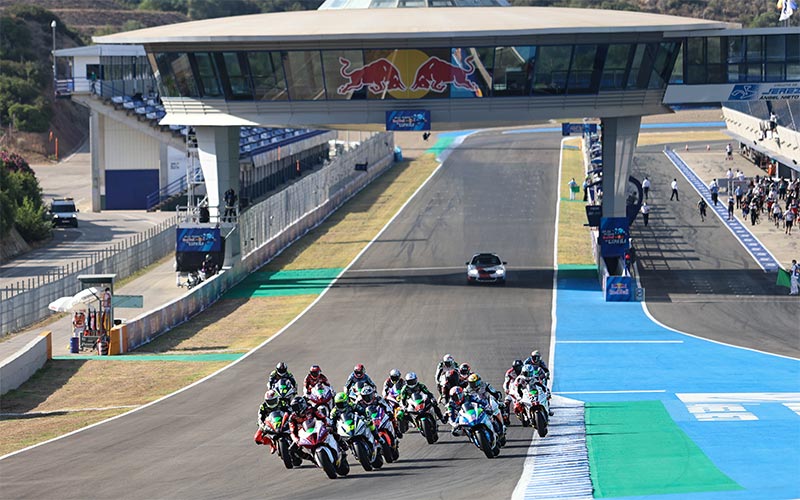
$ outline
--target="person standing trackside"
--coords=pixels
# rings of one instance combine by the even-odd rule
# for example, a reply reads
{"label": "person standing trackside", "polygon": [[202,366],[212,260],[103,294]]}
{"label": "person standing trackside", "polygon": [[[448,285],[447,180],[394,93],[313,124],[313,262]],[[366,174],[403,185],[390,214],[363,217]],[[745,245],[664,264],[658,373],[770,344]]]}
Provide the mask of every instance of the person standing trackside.
{"label": "person standing trackside", "polygon": [[223,217],[223,221],[233,221],[233,217],[235,217],[235,209],[236,203],[238,198],[232,188],[229,188],[224,194],[225,207],[225,211]]}
{"label": "person standing trackside", "polygon": [[727,193],[731,193],[733,182],[734,175],[731,169],[729,167],[726,173],[726,177],[727,181],[726,190]]}
{"label": "person standing trackside", "polygon": [[792,265],[789,270],[790,278],[790,295],[798,295],[800,292],[798,285],[800,281],[800,264],[797,263],[796,259],[792,259]]}
{"label": "person standing trackside", "polygon": [[671,184],[672,194],[671,192],[670,202],[674,199],[678,201],[679,201],[678,186],[677,179],[674,178]]}
{"label": "person standing trackside", "polygon": [[709,190],[711,194],[712,203],[713,203],[715,207],[718,203],[719,186],[718,185],[716,179],[712,179],[712,181],[710,185],[709,186]]}
{"label": "person standing trackside", "polygon": [[726,220],[732,220],[734,216],[734,199],[732,196],[728,196],[728,203],[727,207],[728,211],[728,219]]}
{"label": "person standing trackside", "polygon": [[643,223],[646,228],[648,226],[649,218],[649,214],[650,208],[647,203],[648,202],[643,202],[640,211],[642,214]]}
{"label": "person standing trackside", "polygon": [[646,176],[642,183],[643,192],[645,200],[649,200],[649,192],[651,185],[651,183],[648,177]]}
{"label": "person standing trackside", "polygon": [[729,160],[733,160],[732,153],[732,147],[730,143],[729,142],[726,146],[726,161]]}
{"label": "person standing trackside", "polygon": [[707,204],[705,200],[701,197],[697,204],[697,205],[699,209],[699,213],[702,221],[704,222],[705,218],[707,215],[706,208],[707,210]]}
{"label": "person standing trackside", "polygon": [[579,188],[574,178],[573,178],[568,182],[569,192],[569,199],[571,200],[575,200],[575,196],[576,194],[579,190]]}
{"label": "person standing trackside", "polygon": [[112,324],[111,312],[112,310],[112,296],[109,287],[106,287],[103,294],[102,299],[102,320],[101,322],[103,331],[108,332],[111,330]]}
{"label": "person standing trackside", "polygon": [[794,221],[796,217],[794,211],[788,207],[784,215],[785,234],[790,235]]}

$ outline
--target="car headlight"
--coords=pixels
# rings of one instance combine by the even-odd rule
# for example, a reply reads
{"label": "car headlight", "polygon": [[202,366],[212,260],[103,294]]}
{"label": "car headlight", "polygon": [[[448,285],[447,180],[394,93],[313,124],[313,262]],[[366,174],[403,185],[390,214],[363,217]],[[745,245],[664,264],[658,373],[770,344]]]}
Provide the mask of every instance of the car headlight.
{"label": "car headlight", "polygon": [[467,273],[468,273],[469,276],[477,276],[478,274],[478,270],[474,268],[470,268]]}
{"label": "car headlight", "polygon": [[504,269],[496,269],[495,272],[498,275],[504,275],[505,271]]}

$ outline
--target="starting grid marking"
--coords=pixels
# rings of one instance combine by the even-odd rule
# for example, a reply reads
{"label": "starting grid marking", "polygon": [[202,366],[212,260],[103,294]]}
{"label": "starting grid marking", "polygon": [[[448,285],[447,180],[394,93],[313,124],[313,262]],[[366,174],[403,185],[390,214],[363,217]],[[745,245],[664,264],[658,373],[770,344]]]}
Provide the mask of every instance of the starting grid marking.
{"label": "starting grid marking", "polygon": [[711,193],[707,186],[681,158],[674,150],[665,149],[664,153],[667,157],[708,203],[708,207],[716,213],[722,221],[753,257],[762,269],[766,271],[776,271],[782,267],[775,258],[763,245],[746,227],[742,222],[735,218],[727,220],[728,215],[726,203],[719,200],[716,206],[711,201]]}
{"label": "starting grid marking", "polygon": [[759,406],[763,404],[778,404],[784,406],[800,417],[800,393],[680,393],[675,395],[685,404],[687,409],[700,422],[721,421],[752,421],[760,419],[748,406]]}

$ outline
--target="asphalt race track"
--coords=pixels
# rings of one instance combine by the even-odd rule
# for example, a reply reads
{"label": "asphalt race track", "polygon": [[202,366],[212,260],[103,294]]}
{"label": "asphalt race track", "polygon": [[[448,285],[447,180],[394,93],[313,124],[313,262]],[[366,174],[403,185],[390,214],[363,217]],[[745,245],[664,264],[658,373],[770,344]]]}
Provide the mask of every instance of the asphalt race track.
{"label": "asphalt race track", "polygon": [[[354,364],[361,361],[378,384],[392,368],[416,372],[431,389],[436,361],[448,351],[460,362],[466,361],[497,388],[510,361],[537,347],[547,359],[552,296],[553,236],[559,140],[550,133],[545,143],[528,135],[486,135],[469,137],[374,244],[312,309],[272,342],[216,377],[142,410],[0,461],[3,498],[364,498],[509,497],[519,479],[530,442],[532,431],[516,426],[510,430],[508,446],[491,462],[463,438],[451,438],[448,426],[440,426],[446,433],[436,445],[427,445],[421,435],[410,433],[401,442],[401,460],[369,474],[354,465],[349,478],[330,481],[320,469],[307,465],[299,470],[286,471],[278,458],[253,442],[257,409],[262,399],[267,371],[283,359],[300,378],[311,363],[319,363],[335,385],[341,385]],[[509,263],[509,281],[505,287],[466,286],[463,263],[477,251],[494,251]]]}

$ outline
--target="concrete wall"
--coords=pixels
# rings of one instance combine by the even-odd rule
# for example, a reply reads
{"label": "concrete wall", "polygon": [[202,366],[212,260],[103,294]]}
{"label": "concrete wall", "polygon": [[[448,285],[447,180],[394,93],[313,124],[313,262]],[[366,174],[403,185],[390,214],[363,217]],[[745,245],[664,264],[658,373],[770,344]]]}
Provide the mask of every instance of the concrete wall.
{"label": "concrete wall", "polygon": [[[264,242],[248,251],[243,247],[244,259],[235,265],[190,291],[185,295],[155,310],[143,314],[114,329],[112,333],[112,353],[127,352],[147,343],[209,307],[227,291],[271,259],[286,247],[322,222],[339,207],[393,164],[394,137],[389,134],[376,134],[351,155],[342,155],[324,169],[302,179],[242,214],[240,221],[242,238],[267,238]],[[286,213],[273,213],[275,224],[285,221],[285,225],[275,231],[254,229],[250,232],[244,228],[263,228],[264,210],[268,206],[286,207]],[[317,203],[309,208],[296,205],[298,191],[325,193],[321,198],[306,198],[307,203]],[[370,167],[367,172],[355,171],[353,161],[357,156],[360,161],[369,161]],[[331,183],[335,178],[341,180],[335,185],[323,185],[326,189],[318,189],[321,178]]]}
{"label": "concrete wall", "polygon": [[35,372],[44,366],[46,361],[52,358],[52,345],[51,332],[47,331],[42,333],[11,357],[4,360],[0,366],[0,396],[11,390],[16,389],[29,379]]}

